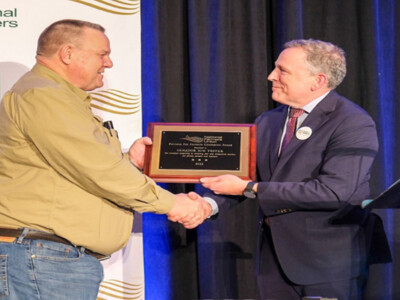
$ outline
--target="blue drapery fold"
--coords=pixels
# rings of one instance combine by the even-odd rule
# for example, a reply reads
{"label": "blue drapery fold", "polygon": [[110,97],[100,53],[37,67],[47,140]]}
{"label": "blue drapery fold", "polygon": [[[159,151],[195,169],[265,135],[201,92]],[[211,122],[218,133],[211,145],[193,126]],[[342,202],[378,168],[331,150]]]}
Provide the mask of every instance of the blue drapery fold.
{"label": "blue drapery fold", "polygon": [[[144,257],[145,287],[145,291],[146,299],[171,299],[171,282],[170,271],[171,267],[169,257],[170,252],[169,243],[169,237],[165,224],[167,222],[165,216],[145,213],[143,216],[143,235]],[[161,91],[160,80],[160,66],[157,58],[162,50],[158,44],[158,11],[156,2],[152,1],[141,1],[142,21],[141,20],[142,33],[142,82],[143,130],[143,135],[146,136],[147,122],[151,121],[154,122],[161,121],[160,98]]]}

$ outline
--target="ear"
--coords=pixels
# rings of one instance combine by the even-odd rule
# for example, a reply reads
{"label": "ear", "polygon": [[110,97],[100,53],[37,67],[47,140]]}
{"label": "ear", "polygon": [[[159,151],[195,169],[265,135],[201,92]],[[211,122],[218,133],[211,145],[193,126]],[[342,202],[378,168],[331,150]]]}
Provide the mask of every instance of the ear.
{"label": "ear", "polygon": [[63,63],[68,65],[71,63],[72,59],[71,60],[74,46],[70,44],[64,44],[59,50],[59,55],[60,59]]}
{"label": "ear", "polygon": [[322,73],[317,73],[314,78],[314,82],[311,87],[311,90],[314,91],[315,91],[327,86],[328,80],[326,74]]}

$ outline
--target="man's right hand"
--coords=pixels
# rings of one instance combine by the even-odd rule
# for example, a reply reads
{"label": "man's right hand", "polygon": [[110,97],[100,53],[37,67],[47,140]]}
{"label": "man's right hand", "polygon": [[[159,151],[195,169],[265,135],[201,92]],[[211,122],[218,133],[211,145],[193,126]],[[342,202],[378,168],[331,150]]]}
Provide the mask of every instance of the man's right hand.
{"label": "man's right hand", "polygon": [[181,193],[176,195],[176,201],[175,205],[167,214],[169,220],[183,224],[185,228],[190,229],[194,228],[201,224],[211,213],[211,206],[200,196],[193,192],[188,193],[190,194],[185,194]]}

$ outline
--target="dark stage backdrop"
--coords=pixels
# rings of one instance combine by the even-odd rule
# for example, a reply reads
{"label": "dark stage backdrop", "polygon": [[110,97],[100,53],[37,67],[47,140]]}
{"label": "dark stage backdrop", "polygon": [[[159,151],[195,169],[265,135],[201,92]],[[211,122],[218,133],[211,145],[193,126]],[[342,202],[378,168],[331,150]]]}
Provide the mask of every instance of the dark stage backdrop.
{"label": "dark stage backdrop", "polygon": [[[375,163],[371,183],[373,197],[400,177],[400,164],[398,160],[400,127],[398,97],[400,82],[399,76],[400,4],[395,0],[165,0],[141,0],[142,24],[143,124],[145,135],[148,121],[178,122],[220,122],[251,123],[259,114],[276,106],[271,99],[267,77],[285,41],[301,38],[313,38],[332,42],[343,48],[347,53],[348,75],[337,91],[365,108],[376,121],[380,140],[380,151]],[[254,258],[257,212],[257,203],[246,201],[222,215],[215,221],[208,221],[195,230],[186,230],[178,224],[169,223],[164,216],[144,214],[144,235],[146,300],[228,299],[257,299],[258,295],[254,277]],[[400,263],[398,257],[400,216],[396,210],[382,210],[377,212],[383,217],[395,263],[372,267],[365,299],[400,299]],[[167,188],[176,192],[202,189],[196,185],[168,185]]]}

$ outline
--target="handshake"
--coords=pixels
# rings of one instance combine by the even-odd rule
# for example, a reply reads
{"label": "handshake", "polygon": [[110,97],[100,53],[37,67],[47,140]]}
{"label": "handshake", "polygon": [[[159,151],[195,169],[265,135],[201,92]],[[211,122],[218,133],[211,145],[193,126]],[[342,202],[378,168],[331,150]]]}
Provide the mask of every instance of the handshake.
{"label": "handshake", "polygon": [[187,194],[182,193],[176,195],[176,202],[174,206],[167,214],[169,220],[174,222],[178,222],[182,224],[185,228],[190,229],[197,227],[199,225],[207,218],[211,215],[212,211],[211,205],[205,200],[195,192],[190,192]]}

